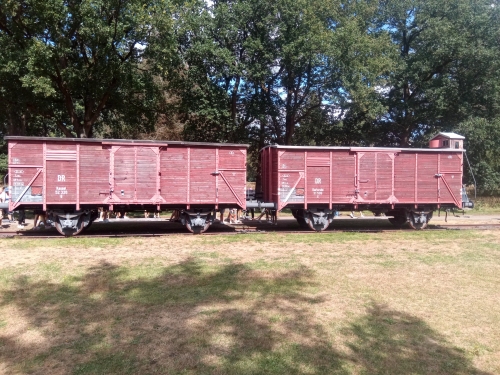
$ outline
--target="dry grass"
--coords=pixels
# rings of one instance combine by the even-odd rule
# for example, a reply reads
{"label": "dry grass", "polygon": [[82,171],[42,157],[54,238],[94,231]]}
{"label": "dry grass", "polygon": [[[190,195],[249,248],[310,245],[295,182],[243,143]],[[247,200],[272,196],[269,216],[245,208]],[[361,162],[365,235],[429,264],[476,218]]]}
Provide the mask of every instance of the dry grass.
{"label": "dry grass", "polygon": [[123,240],[59,239],[39,243],[13,239],[0,241],[0,373],[11,374],[384,374],[499,374],[500,368],[500,231],[437,232],[437,231],[362,234],[336,233],[297,235],[269,234],[229,236],[197,236]]}

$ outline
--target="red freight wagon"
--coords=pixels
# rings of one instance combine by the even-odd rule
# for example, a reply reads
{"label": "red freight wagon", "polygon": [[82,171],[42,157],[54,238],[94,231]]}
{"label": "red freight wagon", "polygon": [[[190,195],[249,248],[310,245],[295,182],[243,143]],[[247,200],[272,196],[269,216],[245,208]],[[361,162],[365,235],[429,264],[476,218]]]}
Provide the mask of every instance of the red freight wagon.
{"label": "red freight wagon", "polygon": [[[424,228],[432,216],[433,211],[440,208],[462,207],[463,148],[449,147],[450,143],[444,143],[447,148],[420,149],[391,148],[268,146],[261,151],[263,196],[265,201],[274,203],[278,210],[289,207],[300,225],[306,225],[315,230],[325,230],[333,219],[335,210],[369,210],[377,214],[385,213],[394,225],[402,225],[407,222],[415,229]],[[463,139],[461,136],[451,133],[441,133],[454,136]],[[433,142],[434,147],[441,147],[439,143]]]}
{"label": "red freight wagon", "polygon": [[43,210],[52,213],[59,233],[66,235],[76,235],[97,218],[97,207],[103,207],[119,211],[176,209],[181,211],[181,221],[191,232],[200,233],[206,230],[214,218],[214,211],[232,207],[245,208],[246,164],[247,145],[151,141],[7,137],[9,152],[9,184],[11,188],[10,210],[17,210],[25,208]]}

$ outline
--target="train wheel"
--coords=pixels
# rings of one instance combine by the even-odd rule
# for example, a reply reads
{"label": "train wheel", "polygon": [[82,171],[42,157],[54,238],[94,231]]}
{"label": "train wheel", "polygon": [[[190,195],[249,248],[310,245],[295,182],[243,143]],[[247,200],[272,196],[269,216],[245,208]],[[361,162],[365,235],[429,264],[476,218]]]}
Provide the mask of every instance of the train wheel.
{"label": "train wheel", "polygon": [[301,228],[309,228],[309,226],[306,221],[303,217],[296,217],[296,219],[298,223]]}
{"label": "train wheel", "polygon": [[325,230],[328,228],[332,218],[328,213],[321,212],[313,212],[304,210],[303,213],[304,220],[308,227],[314,231],[320,232]]}
{"label": "train wheel", "polygon": [[307,223],[308,227],[314,231],[319,232],[326,230],[329,226],[329,223],[323,224],[317,224],[315,225],[310,219]]}
{"label": "train wheel", "polygon": [[98,216],[98,215],[97,211],[93,211],[91,214],[90,219],[87,225],[83,227],[85,228],[83,230],[84,232],[86,231],[90,228],[94,221],[97,220]]}
{"label": "train wheel", "polygon": [[426,228],[431,215],[425,214],[415,214],[413,213],[409,215],[410,217],[408,222],[409,222],[410,227],[416,230],[421,230]]}
{"label": "train wheel", "polygon": [[62,235],[66,237],[72,237],[77,235],[82,232],[85,227],[83,221],[79,222],[77,228],[63,228],[60,223],[57,219],[54,224],[57,231]]}
{"label": "train wheel", "polygon": [[194,234],[199,234],[203,233],[210,227],[210,223],[208,222],[203,226],[191,226],[191,224],[190,223],[186,223],[185,226],[189,232],[193,233]]}
{"label": "train wheel", "polygon": [[200,234],[205,232],[210,226],[212,222],[212,212],[210,211],[208,212],[184,212],[180,215],[180,219],[181,223],[185,226],[188,231],[194,234]]}
{"label": "train wheel", "polygon": [[297,221],[297,222],[299,225],[299,227],[304,228],[304,229],[309,228],[304,216],[306,211],[297,209],[292,209],[291,211],[293,216]]}
{"label": "train wheel", "polygon": [[86,212],[53,212],[52,215],[55,227],[58,232],[62,235],[66,237],[70,237],[75,236],[82,232],[85,228],[89,224],[93,217],[93,213],[85,211]]}
{"label": "train wheel", "polygon": [[291,211],[294,218],[296,219],[299,226],[300,227],[306,229],[310,228],[309,227],[304,217],[304,210],[292,209]]}
{"label": "train wheel", "polygon": [[401,227],[405,224],[406,224],[408,220],[407,219],[406,217],[401,215],[396,215],[398,216],[390,217],[388,218],[389,222],[395,226],[397,227]]}

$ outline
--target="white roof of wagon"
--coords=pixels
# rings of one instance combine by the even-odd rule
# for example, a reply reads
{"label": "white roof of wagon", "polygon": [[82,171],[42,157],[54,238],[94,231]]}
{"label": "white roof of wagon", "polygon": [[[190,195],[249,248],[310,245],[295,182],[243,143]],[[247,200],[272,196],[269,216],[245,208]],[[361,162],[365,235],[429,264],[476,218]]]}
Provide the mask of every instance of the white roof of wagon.
{"label": "white roof of wagon", "polygon": [[440,132],[432,138],[430,139],[432,140],[439,137],[443,137],[451,139],[465,139],[465,137],[455,133],[451,132]]}
{"label": "white roof of wagon", "polygon": [[456,152],[465,152],[465,149],[453,149],[431,148],[409,148],[387,147],[372,147],[368,146],[364,147],[360,146],[299,146],[273,145],[269,145],[262,148],[261,151],[267,148],[271,148],[297,150],[311,151],[332,150],[347,150],[355,152],[399,152],[429,152],[433,153]]}
{"label": "white roof of wagon", "polygon": [[248,144],[219,143],[199,142],[176,141],[160,140],[142,140],[120,139],[109,139],[87,138],[68,138],[46,137],[13,136],[6,136],[5,139],[11,141],[26,141],[49,142],[63,142],[86,143],[99,143],[108,145],[119,144],[123,145],[124,144],[132,146],[134,145],[143,146],[162,146],[175,145],[198,146],[236,147],[240,147],[249,148]]}

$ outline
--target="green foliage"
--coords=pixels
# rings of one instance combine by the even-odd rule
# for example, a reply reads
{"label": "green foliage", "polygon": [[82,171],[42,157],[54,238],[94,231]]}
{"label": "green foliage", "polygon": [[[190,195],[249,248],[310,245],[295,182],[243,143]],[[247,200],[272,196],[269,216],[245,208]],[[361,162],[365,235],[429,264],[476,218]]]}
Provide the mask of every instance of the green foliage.
{"label": "green foliage", "polygon": [[[488,0],[385,0],[381,1],[263,0],[124,1],[114,0],[5,0],[0,5],[0,129],[1,135],[19,135],[175,139],[198,141],[250,143],[249,177],[253,179],[259,169],[258,150],[271,143],[303,145],[354,145],[423,146],[437,131],[458,129],[470,138],[488,127],[469,119],[483,119],[496,129],[500,115],[500,7]],[[470,151],[483,190],[493,192],[498,184],[498,167],[492,157],[481,152]]]}
{"label": "green foliage", "polygon": [[154,122],[154,117],[149,112],[154,108],[149,97],[155,94],[148,82],[152,69],[145,61],[150,58],[159,61],[171,52],[169,4],[163,0],[156,0],[146,3],[136,0],[124,2],[111,0],[64,1],[60,0],[33,0],[20,2],[8,0],[0,4],[0,48],[5,52],[0,59],[0,93],[3,103],[4,121],[10,125],[9,134],[15,134],[15,119],[24,116],[45,118],[50,120],[50,126],[67,136],[87,137],[92,136],[95,124],[102,122],[103,116],[112,113],[115,118],[120,117],[129,124],[141,124]]}
{"label": "green foliage", "polygon": [[[500,191],[500,160],[498,157],[498,151],[500,148],[500,119],[488,120],[481,118],[474,118],[460,124],[458,131],[466,137],[465,146],[473,174],[477,182],[477,188],[479,193],[484,194],[498,194]],[[466,161],[464,163],[464,172],[467,179],[466,181],[469,185],[474,183]]]}
{"label": "green foliage", "polygon": [[373,140],[378,144],[399,145],[418,145],[426,140],[426,137],[442,129],[451,128],[472,115],[481,116],[498,116],[498,29],[497,25],[498,9],[491,6],[491,1],[487,0],[472,2],[467,1],[387,0],[380,3],[379,15],[376,19],[377,30],[386,30],[390,33],[394,46],[395,67],[388,76],[386,84],[380,92],[380,100],[387,108],[387,113],[374,122]]}
{"label": "green foliage", "polygon": [[[345,7],[337,2],[325,3],[321,1],[277,1],[248,0],[244,1],[215,1],[212,6],[197,2],[190,8],[184,8],[178,23],[179,39],[183,68],[179,70],[180,78],[175,87],[180,90],[188,118],[188,130],[194,129],[190,136],[213,139],[214,122],[218,128],[219,140],[243,141],[250,135],[260,146],[270,142],[289,144],[293,142],[296,127],[309,120],[319,111],[328,111],[357,97],[368,97],[374,90],[370,88],[389,67],[391,62],[382,52],[389,48],[389,40],[384,33],[367,33],[367,24],[354,14],[372,14],[375,9],[366,4]],[[381,107],[373,111],[380,113]]]}

